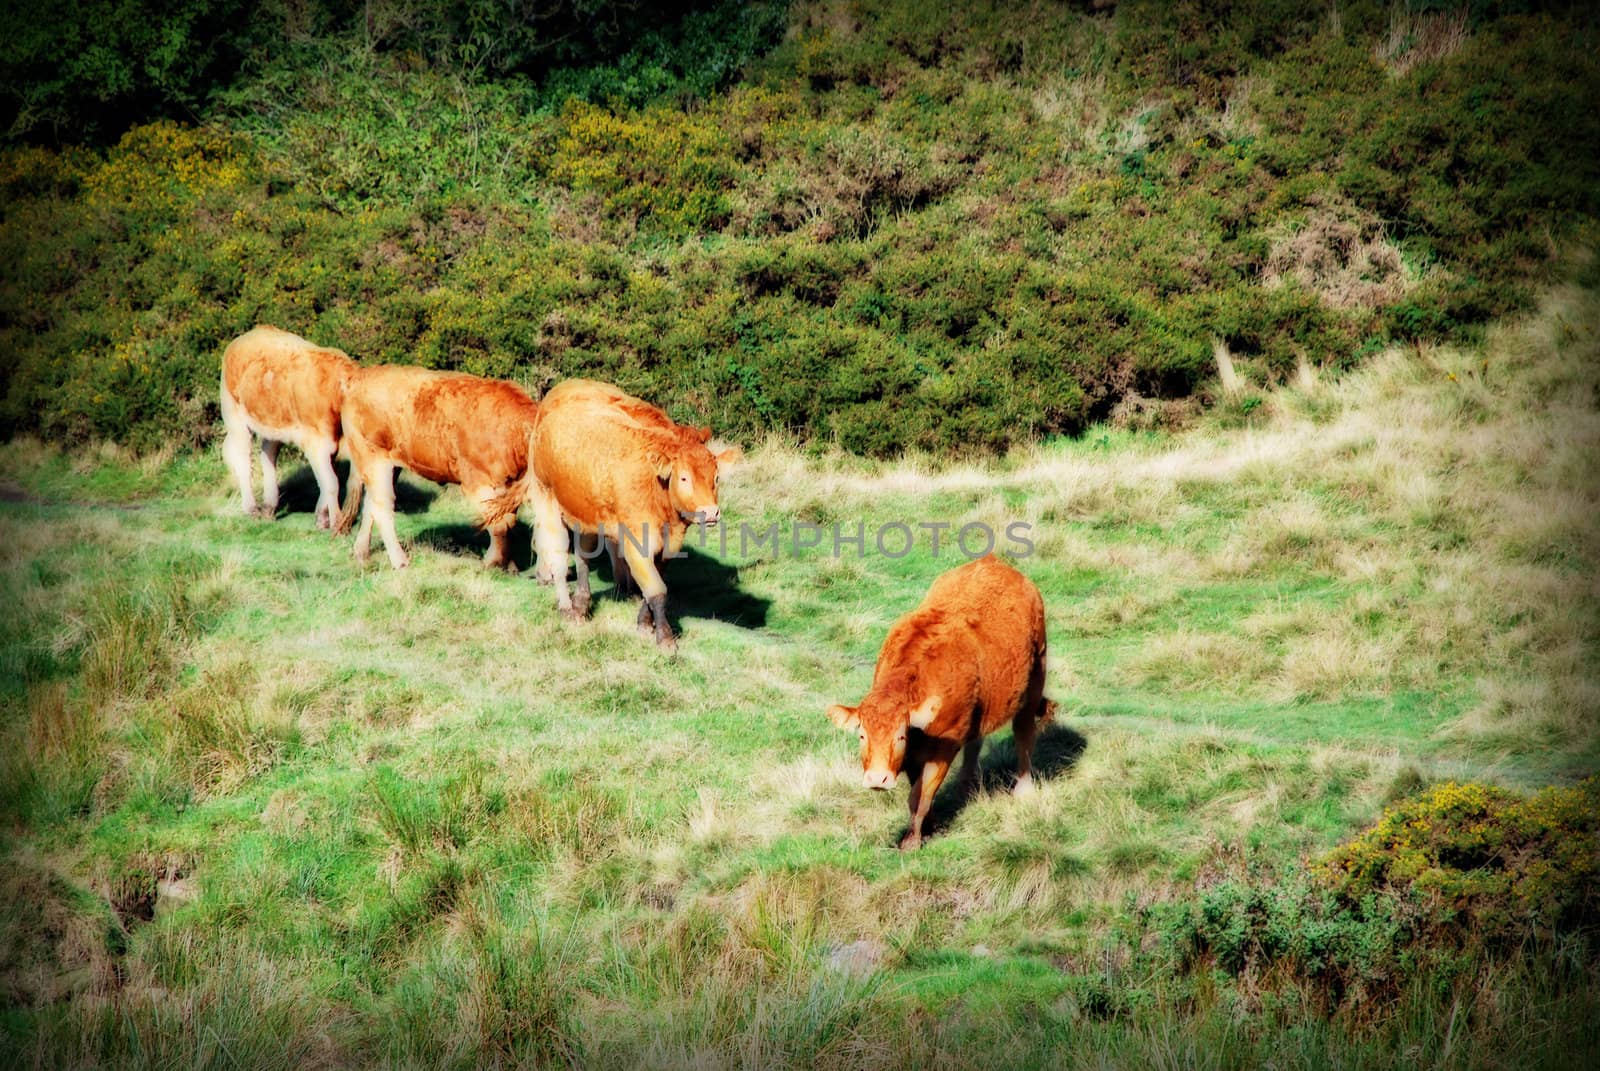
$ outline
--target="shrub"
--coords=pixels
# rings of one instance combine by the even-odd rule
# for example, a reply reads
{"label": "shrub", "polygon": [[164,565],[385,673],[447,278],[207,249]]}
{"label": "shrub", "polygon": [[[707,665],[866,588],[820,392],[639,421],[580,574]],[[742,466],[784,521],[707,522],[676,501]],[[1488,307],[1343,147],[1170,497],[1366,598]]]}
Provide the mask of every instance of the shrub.
{"label": "shrub", "polygon": [[1375,827],[1321,859],[1312,873],[1346,902],[1414,891],[1435,908],[1440,925],[1459,927],[1481,939],[1514,939],[1600,921],[1600,775],[1571,788],[1549,787],[1526,799],[1489,785],[1447,782],[1414,799],[1389,807]]}
{"label": "shrub", "polygon": [[1230,975],[1298,980],[1323,991],[1332,1002],[1371,1002],[1391,997],[1407,980],[1429,974],[1446,982],[1475,956],[1498,955],[1563,934],[1591,940],[1600,909],[1600,775],[1571,788],[1551,787],[1525,798],[1491,786],[1447,782],[1389,808],[1377,825],[1305,868],[1285,874],[1243,872],[1204,889],[1197,902],[1171,904],[1153,911],[1166,953],[1190,967],[1208,961]]}

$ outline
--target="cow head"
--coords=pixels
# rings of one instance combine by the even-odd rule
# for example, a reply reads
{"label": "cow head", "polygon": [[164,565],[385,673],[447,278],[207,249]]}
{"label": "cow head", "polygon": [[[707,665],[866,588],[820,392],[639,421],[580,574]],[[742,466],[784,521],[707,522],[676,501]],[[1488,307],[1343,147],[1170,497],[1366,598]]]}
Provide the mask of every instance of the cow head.
{"label": "cow head", "polygon": [[827,709],[828,718],[842,728],[856,730],[860,739],[864,787],[879,790],[891,788],[902,769],[906,752],[908,732],[911,728],[923,729],[932,723],[941,706],[941,698],[936,693],[917,704],[901,692],[875,692],[867,696],[859,706],[853,708],[836,704]]}
{"label": "cow head", "polygon": [[719,448],[721,444],[710,442],[712,431],[708,428],[679,427],[674,441],[666,445],[659,455],[658,478],[664,482],[672,506],[685,520],[716,524],[720,519],[717,485],[719,468],[736,460],[740,453],[737,447]]}

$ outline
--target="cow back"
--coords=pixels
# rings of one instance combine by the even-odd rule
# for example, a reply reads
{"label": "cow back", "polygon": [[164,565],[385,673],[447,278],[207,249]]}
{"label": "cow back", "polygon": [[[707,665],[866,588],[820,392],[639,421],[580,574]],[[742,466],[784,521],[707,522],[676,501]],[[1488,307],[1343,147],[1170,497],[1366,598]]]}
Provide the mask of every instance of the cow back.
{"label": "cow back", "polygon": [[519,479],[528,471],[530,435],[540,407],[516,384],[459,373],[441,372],[407,366],[382,366],[362,370],[351,386],[346,403],[346,421],[367,446],[425,478],[440,483],[459,483],[477,487],[506,485]]}
{"label": "cow back", "polygon": [[223,385],[254,424],[279,431],[308,432],[329,439],[338,439],[343,396],[357,366],[343,351],[316,345],[292,333],[267,326],[258,326],[233,341],[226,349],[223,362]]}

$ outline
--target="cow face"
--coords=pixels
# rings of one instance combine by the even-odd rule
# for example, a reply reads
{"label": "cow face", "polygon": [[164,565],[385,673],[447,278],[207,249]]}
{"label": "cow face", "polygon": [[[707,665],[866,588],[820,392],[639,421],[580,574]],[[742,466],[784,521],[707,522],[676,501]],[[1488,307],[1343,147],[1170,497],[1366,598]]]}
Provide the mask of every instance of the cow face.
{"label": "cow face", "polygon": [[906,753],[908,733],[913,728],[925,728],[937,713],[941,702],[936,694],[913,708],[901,696],[883,697],[872,694],[855,708],[835,704],[826,711],[831,721],[842,728],[855,730],[860,740],[864,787],[876,790],[891,788],[902,769]]}
{"label": "cow face", "polygon": [[671,505],[684,519],[714,525],[720,520],[717,484],[720,466],[731,462],[739,454],[736,447],[713,452],[706,444],[712,434],[709,428],[695,429],[683,429],[684,442],[667,477]]}

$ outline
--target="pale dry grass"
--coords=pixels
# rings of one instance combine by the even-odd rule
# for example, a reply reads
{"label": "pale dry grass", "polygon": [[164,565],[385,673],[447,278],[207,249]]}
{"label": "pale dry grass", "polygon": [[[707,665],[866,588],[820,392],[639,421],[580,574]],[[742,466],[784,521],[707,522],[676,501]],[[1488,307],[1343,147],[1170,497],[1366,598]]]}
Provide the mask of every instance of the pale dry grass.
{"label": "pale dry grass", "polygon": [[[867,514],[885,500],[948,491],[981,495],[966,519],[1031,519],[1038,560],[1117,574],[1149,591],[1251,578],[1289,568],[1339,585],[1313,625],[1302,610],[1287,631],[1255,611],[1241,616],[1242,640],[1198,639],[1184,630],[1151,637],[1134,663],[1153,678],[1183,680],[1197,687],[1258,687],[1262,697],[1372,695],[1475,679],[1481,699],[1453,730],[1467,737],[1527,733],[1590,748],[1596,739],[1594,650],[1600,649],[1600,487],[1593,460],[1600,455],[1600,416],[1593,403],[1600,360],[1600,299],[1570,289],[1550,295],[1534,316],[1492,330],[1481,353],[1432,346],[1392,348],[1337,382],[1305,373],[1271,395],[1258,420],[1234,431],[1209,426],[1103,453],[1041,445],[1002,462],[941,465],[922,457],[887,465],[831,458],[822,466],[777,443],[756,452],[743,478],[752,495],[777,501],[784,486],[808,486],[808,502],[832,516]],[[1206,523],[1193,498],[1202,494],[1244,507],[1241,521],[1209,528],[1223,537],[1198,545],[1163,537],[1106,539],[1074,522],[1098,520],[1161,527]],[[1141,616],[1139,599],[1119,596],[1072,607],[1068,619],[1087,636]],[[1007,506],[1003,491],[1026,492],[1024,504]],[[1277,655],[1240,649],[1275,642]]]}
{"label": "pale dry grass", "polygon": [[1387,31],[1374,48],[1374,58],[1396,77],[1402,76],[1418,65],[1448,57],[1462,47],[1469,37],[1469,11],[1464,7],[1448,11],[1414,11],[1409,1],[1392,5]]}
{"label": "pale dry grass", "polygon": [[1262,282],[1270,288],[1292,283],[1312,293],[1334,309],[1370,309],[1394,305],[1422,280],[1422,274],[1408,270],[1398,247],[1388,237],[1380,219],[1334,197],[1314,200],[1305,218],[1275,234],[1262,273]]}

